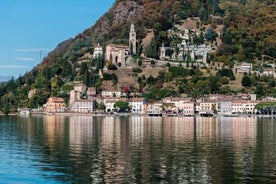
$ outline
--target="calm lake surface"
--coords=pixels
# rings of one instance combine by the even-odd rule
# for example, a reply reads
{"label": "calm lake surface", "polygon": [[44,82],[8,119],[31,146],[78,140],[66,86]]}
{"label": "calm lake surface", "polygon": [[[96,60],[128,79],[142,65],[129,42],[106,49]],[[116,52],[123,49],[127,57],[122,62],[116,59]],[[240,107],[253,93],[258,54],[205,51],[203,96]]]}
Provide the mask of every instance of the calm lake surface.
{"label": "calm lake surface", "polygon": [[276,183],[276,119],[270,118],[242,117],[220,118],[168,117],[104,117],[82,116],[40,116],[26,117],[12,116],[6,117],[0,116],[0,183],[105,183],[213,183],[217,184],[232,183]]}

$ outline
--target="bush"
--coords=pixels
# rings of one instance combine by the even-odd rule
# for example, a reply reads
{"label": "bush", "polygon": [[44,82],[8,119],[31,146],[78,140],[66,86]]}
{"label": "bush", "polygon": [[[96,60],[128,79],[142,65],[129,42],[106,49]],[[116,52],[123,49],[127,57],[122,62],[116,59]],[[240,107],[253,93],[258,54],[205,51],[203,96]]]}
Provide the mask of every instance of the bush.
{"label": "bush", "polygon": [[141,73],[142,71],[142,69],[138,67],[133,67],[132,70],[134,73]]}
{"label": "bush", "polygon": [[107,68],[110,70],[117,70],[117,67],[113,64],[112,64]]}
{"label": "bush", "polygon": [[220,78],[219,81],[221,84],[229,84],[229,80],[228,77],[224,76]]}

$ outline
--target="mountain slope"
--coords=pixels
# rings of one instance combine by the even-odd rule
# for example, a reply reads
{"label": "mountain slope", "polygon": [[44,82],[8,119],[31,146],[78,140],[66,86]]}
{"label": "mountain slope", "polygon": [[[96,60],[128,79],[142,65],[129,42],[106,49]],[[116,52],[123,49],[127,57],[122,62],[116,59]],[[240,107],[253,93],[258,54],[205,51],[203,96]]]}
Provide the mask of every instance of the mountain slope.
{"label": "mountain slope", "polygon": [[[139,43],[146,35],[149,30],[154,30],[151,33],[154,37],[152,44],[156,50],[150,50],[152,55],[156,56],[162,43],[168,44],[172,41],[168,37],[168,30],[173,29],[176,24],[181,24],[187,17],[200,17],[201,23],[215,28],[216,24],[213,20],[211,15],[215,15],[222,18],[224,27],[221,37],[223,44],[212,58],[212,62],[228,60],[230,62],[234,60],[241,62],[247,61],[252,63],[257,62],[270,61],[275,61],[276,39],[276,35],[275,28],[276,22],[275,2],[271,0],[260,1],[260,0],[157,0],[117,0],[111,8],[91,27],[85,30],[74,38],[71,38],[61,43],[43,59],[43,62],[16,80],[11,80],[5,85],[0,85],[0,109],[4,109],[4,104],[9,104],[10,107],[26,106],[35,107],[44,103],[49,96],[57,95],[68,99],[68,92],[72,87],[71,82],[79,80],[94,80],[95,84],[99,80],[95,73],[87,71],[87,65],[81,64],[80,60],[85,60],[87,54],[91,54],[98,43],[104,46],[109,43],[113,43],[128,44],[129,25],[134,22]],[[197,86],[198,81],[210,82],[203,78],[193,80],[188,79],[182,80]],[[101,67],[106,63],[103,57],[101,61],[92,61],[90,64],[94,66],[101,62]],[[35,89],[36,95],[28,99],[28,92]],[[190,75],[195,75],[197,71],[192,71]],[[255,85],[258,84],[254,78]],[[224,62],[227,66],[230,63]],[[249,90],[255,90],[255,87]]]}

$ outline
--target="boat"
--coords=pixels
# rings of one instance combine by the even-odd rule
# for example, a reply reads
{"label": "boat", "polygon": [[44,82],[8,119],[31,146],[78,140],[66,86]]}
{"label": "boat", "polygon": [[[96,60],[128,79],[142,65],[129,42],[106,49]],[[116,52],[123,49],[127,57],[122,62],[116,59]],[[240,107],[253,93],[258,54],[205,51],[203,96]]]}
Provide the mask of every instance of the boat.
{"label": "boat", "polygon": [[222,115],[225,117],[237,117],[240,116],[236,113],[223,113]]}

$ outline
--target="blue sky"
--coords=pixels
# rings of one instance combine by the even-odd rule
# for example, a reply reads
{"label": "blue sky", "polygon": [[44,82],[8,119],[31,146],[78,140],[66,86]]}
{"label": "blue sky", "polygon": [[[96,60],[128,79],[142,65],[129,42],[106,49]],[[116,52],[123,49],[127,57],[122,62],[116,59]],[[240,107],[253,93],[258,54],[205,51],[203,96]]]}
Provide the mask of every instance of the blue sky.
{"label": "blue sky", "polygon": [[95,0],[0,0],[0,76],[12,76],[17,77],[30,70],[39,63],[41,58],[47,55],[48,52],[56,47],[56,45],[63,41],[75,36],[94,24],[98,18],[104,14],[113,4],[116,0],[103,0],[99,1]]}

